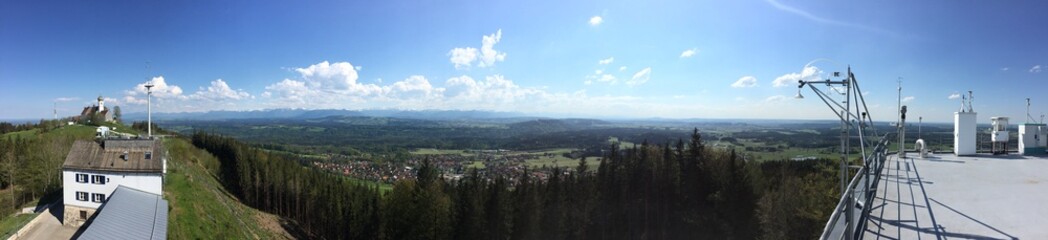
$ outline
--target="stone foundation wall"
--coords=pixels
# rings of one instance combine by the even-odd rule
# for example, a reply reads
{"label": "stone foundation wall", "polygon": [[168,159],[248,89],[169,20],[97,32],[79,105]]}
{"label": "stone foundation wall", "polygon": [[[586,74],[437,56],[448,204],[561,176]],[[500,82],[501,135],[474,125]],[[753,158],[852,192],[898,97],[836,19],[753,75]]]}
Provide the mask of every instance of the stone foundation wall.
{"label": "stone foundation wall", "polygon": [[[92,208],[88,208],[76,206],[64,205],[63,221],[63,225],[75,227],[79,227],[85,223],[89,219],[94,215],[97,209]],[[80,211],[86,211],[86,218],[81,218]]]}

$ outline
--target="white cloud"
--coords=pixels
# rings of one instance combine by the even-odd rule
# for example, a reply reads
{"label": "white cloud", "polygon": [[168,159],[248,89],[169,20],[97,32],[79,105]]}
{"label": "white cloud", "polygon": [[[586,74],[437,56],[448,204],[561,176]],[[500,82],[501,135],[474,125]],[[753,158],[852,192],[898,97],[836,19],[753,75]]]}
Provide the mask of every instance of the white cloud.
{"label": "white cloud", "polygon": [[285,79],[277,83],[265,87],[266,91],[263,95],[269,97],[281,98],[282,99],[300,102],[304,102],[306,97],[314,94],[314,91],[307,87],[305,82],[287,79]]}
{"label": "white cloud", "polygon": [[614,61],[614,57],[608,57],[610,58],[600,60],[597,62],[601,65],[606,65],[612,63]]}
{"label": "white cloud", "polygon": [[949,94],[948,99],[953,100],[962,98],[960,97],[962,96],[958,93],[954,93],[950,95]]}
{"label": "white cloud", "polygon": [[1042,65],[1035,65],[1028,71],[1031,73],[1038,73],[1042,71]]}
{"label": "white cloud", "polygon": [[296,68],[295,71],[301,74],[302,78],[308,82],[311,86],[316,88],[337,91],[368,91],[367,87],[360,84],[357,81],[359,77],[354,67],[349,62],[340,62],[330,63],[326,61],[304,68]]}
{"label": "white cloud", "polygon": [[604,69],[596,69],[592,75],[587,75],[585,79],[584,84],[589,85],[595,83],[605,83],[609,84],[614,85],[618,82],[618,78],[612,74],[604,72]]}
{"label": "white cloud", "polygon": [[447,101],[452,102],[454,106],[474,106],[491,109],[496,106],[521,101],[530,97],[540,96],[546,93],[538,89],[522,87],[507,79],[501,75],[494,75],[492,76],[487,76],[484,81],[477,81],[468,76],[455,77],[447,80],[445,84]]}
{"label": "white cloud", "polygon": [[145,105],[147,102],[148,101],[144,98],[139,98],[132,96],[128,95],[126,96],[125,96],[123,101],[128,104],[141,105]]}
{"label": "white cloud", "polygon": [[477,60],[477,56],[478,52],[476,48],[467,47],[465,48],[454,48],[447,54],[451,56],[449,60],[453,63],[456,69],[467,68],[471,66],[473,61]]}
{"label": "white cloud", "polygon": [[808,81],[815,80],[819,79],[822,73],[823,72],[816,67],[812,66],[807,66],[799,73],[791,73],[783,75],[773,80],[773,87],[797,86],[798,81],[803,80]]}
{"label": "white cloud", "polygon": [[688,49],[683,51],[680,55],[679,57],[682,58],[689,58],[693,56],[697,53],[698,50],[694,48],[690,49]]}
{"label": "white cloud", "polygon": [[910,102],[916,99],[915,98],[914,96],[906,96],[908,97],[904,97],[900,100],[905,103],[906,102]]}
{"label": "white cloud", "polygon": [[1007,71],[1011,68],[1005,67],[1000,68],[1001,71]]}
{"label": "white cloud", "polygon": [[619,71],[624,71],[628,68],[625,66],[620,66],[619,69]]}
{"label": "white cloud", "polygon": [[589,24],[592,26],[596,26],[600,25],[603,21],[603,18],[600,16],[594,16],[589,19]]}
{"label": "white cloud", "polygon": [[145,86],[147,83],[151,83],[155,86],[152,89],[152,97],[163,99],[164,98],[179,98],[184,99],[185,97],[182,90],[179,86],[175,85],[171,85],[167,84],[165,78],[162,76],[158,76],[153,78],[149,81],[144,83],[137,84],[132,90],[125,91],[126,94],[131,96],[144,95],[148,92]]}
{"label": "white cloud", "polygon": [[202,87],[196,92],[188,96],[190,99],[215,101],[226,100],[239,100],[253,98],[250,94],[240,89],[235,90],[229,87],[229,86],[223,79],[218,79],[211,82],[210,85],[206,89]]}
{"label": "white cloud", "polygon": [[501,28],[495,33],[488,36],[483,36],[482,42],[481,53],[481,60],[479,64],[480,67],[484,67],[493,66],[497,62],[505,61],[506,53],[497,51],[493,49],[494,45],[498,43],[501,39]]}
{"label": "white cloud", "polygon": [[745,88],[754,87],[758,86],[756,77],[751,76],[744,76],[739,79],[732,84],[731,83],[731,87],[736,88]]}
{"label": "white cloud", "polygon": [[634,86],[643,84],[650,80],[651,68],[649,67],[641,70],[634,74],[632,78],[630,80],[626,81],[626,84],[630,86]]}
{"label": "white cloud", "polygon": [[494,49],[494,45],[498,43],[501,39],[501,28],[496,33],[482,36],[482,45],[480,49],[469,47],[452,49],[448,54],[450,56],[449,60],[453,63],[456,69],[468,68],[472,66],[473,62],[476,61],[479,67],[489,67],[494,66],[495,63],[504,61],[506,57],[506,53]]}
{"label": "white cloud", "polygon": [[383,87],[387,92],[386,97],[389,97],[399,99],[421,99],[439,97],[444,92],[444,88],[434,88],[424,76],[418,75],[413,75],[404,80],[396,82],[389,86]]}
{"label": "white cloud", "polygon": [[54,102],[68,102],[77,101],[81,98],[75,97],[60,97],[55,99],[54,98]]}

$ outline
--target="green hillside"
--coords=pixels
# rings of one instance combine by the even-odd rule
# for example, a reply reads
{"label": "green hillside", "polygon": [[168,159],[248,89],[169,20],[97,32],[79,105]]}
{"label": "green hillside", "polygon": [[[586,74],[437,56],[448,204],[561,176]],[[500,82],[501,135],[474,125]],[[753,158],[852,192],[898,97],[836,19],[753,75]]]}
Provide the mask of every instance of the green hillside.
{"label": "green hillside", "polygon": [[[272,239],[291,238],[281,227],[279,218],[243,205],[224,190],[211,172],[218,168],[218,161],[210,154],[194,147],[184,139],[173,138],[164,140],[169,153],[168,173],[164,180],[164,196],[169,202],[168,234],[170,239]],[[61,194],[61,175],[50,175],[38,173],[59,173],[73,141],[94,139],[96,126],[72,125],[54,128],[40,127],[28,130],[0,134],[0,175],[7,175],[13,165],[16,177],[13,188],[17,190],[16,203],[11,203],[12,186],[5,178],[0,178],[0,231],[11,232],[23,227],[33,215],[14,214],[16,207],[29,207],[35,205],[42,195]],[[123,133],[136,134],[141,132],[126,126],[108,122],[107,126]]]}
{"label": "green hillside", "polygon": [[243,205],[222,188],[212,173],[218,169],[218,161],[210,154],[194,147],[184,139],[173,138],[164,140],[169,153],[168,172],[164,184],[164,197],[169,201],[170,207],[168,229],[168,237],[172,239],[267,239],[290,238],[283,230],[277,217]]}

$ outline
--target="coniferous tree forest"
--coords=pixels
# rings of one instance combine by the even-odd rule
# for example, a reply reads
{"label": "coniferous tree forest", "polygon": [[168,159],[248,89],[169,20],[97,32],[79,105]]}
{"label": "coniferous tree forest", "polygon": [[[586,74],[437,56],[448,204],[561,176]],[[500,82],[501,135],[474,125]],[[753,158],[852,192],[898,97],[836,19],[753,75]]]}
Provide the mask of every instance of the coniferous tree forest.
{"label": "coniferous tree forest", "polygon": [[663,145],[642,144],[621,150],[618,145],[610,145],[595,172],[583,162],[574,169],[556,169],[542,180],[526,172],[519,176],[507,176],[491,180],[479,177],[475,170],[460,180],[446,181],[426,160],[418,170],[416,179],[401,180],[395,183],[392,191],[383,192],[376,187],[309,167],[292,155],[261,150],[228,137],[198,132],[192,135],[193,144],[216,155],[222,164],[215,173],[228,190],[247,204],[289,219],[308,237],[330,239],[806,239],[817,238],[837,199],[835,162],[831,160],[747,162],[736,151],[707,148],[696,129],[689,139]]}

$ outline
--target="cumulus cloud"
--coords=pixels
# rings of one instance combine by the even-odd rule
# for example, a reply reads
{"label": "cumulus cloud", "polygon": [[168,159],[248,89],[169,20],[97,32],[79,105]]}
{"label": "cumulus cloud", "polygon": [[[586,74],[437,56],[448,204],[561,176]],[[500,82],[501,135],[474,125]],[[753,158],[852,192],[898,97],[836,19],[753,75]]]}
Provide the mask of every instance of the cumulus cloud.
{"label": "cumulus cloud", "polygon": [[690,49],[688,49],[683,51],[680,55],[679,57],[682,58],[689,58],[693,56],[697,53],[698,50],[694,48]]}
{"label": "cumulus cloud", "polygon": [[1042,65],[1035,65],[1028,71],[1031,73],[1038,73],[1042,71]]}
{"label": "cumulus cloud", "polygon": [[424,76],[418,75],[413,75],[404,80],[393,83],[389,86],[383,87],[386,93],[386,97],[402,99],[422,99],[435,97],[439,97],[444,92],[444,88],[435,88]]}
{"label": "cumulus cloud", "polygon": [[620,66],[619,69],[619,71],[624,71],[628,68],[625,66]]}
{"label": "cumulus cloud", "polygon": [[209,84],[211,85],[206,88],[200,86],[199,90],[189,96],[190,99],[201,100],[219,101],[224,100],[239,100],[251,98],[252,96],[248,93],[240,89],[233,90],[223,79],[216,79]]}
{"label": "cumulus cloud", "polygon": [[600,16],[594,16],[589,19],[589,24],[592,26],[596,26],[600,25],[603,21],[603,18]]}
{"label": "cumulus cloud", "polygon": [[757,80],[755,77],[751,76],[743,76],[732,84],[731,83],[731,87],[736,88],[746,88],[759,86],[757,84]]}
{"label": "cumulus cloud", "polygon": [[340,91],[346,91],[364,94],[370,94],[377,89],[372,85],[359,84],[357,81],[359,77],[353,65],[347,62],[342,62],[330,63],[325,61],[305,68],[299,68],[295,69],[310,86],[323,90]]}
{"label": "cumulus cloud", "polygon": [[482,45],[480,49],[469,47],[452,49],[448,54],[450,57],[449,59],[457,69],[472,67],[473,62],[477,61],[477,66],[482,67],[487,67],[494,66],[495,63],[504,61],[506,57],[506,53],[494,49],[494,45],[501,41],[501,28],[494,34],[482,36]]}
{"label": "cumulus cloud", "polygon": [[306,97],[315,93],[316,92],[306,86],[306,82],[287,79],[285,79],[277,83],[265,87],[266,92],[262,95],[268,97],[272,97],[299,102],[304,102]]}
{"label": "cumulus cloud", "polygon": [[908,97],[904,97],[900,100],[903,102],[910,102],[916,99],[915,98],[914,96],[906,96]]}
{"label": "cumulus cloud", "polygon": [[789,73],[781,76],[773,80],[773,86],[775,87],[796,86],[797,82],[801,80],[809,81],[814,80],[818,80],[823,71],[814,66],[807,66],[799,73]]}
{"label": "cumulus cloud", "polygon": [[649,81],[650,80],[651,68],[649,67],[645,68],[640,71],[636,72],[632,77],[632,78],[626,81],[626,84],[630,86],[635,86],[643,84]]}
{"label": "cumulus cloud", "polygon": [[597,62],[601,65],[606,65],[612,63],[614,61],[614,57],[608,57],[610,58],[600,60]]}
{"label": "cumulus cloud", "polygon": [[453,103],[457,106],[477,106],[483,108],[488,108],[498,105],[522,101],[529,98],[541,96],[545,94],[543,90],[522,87],[501,75],[488,76],[482,81],[478,81],[468,76],[455,77],[446,81],[445,86],[446,90],[445,92],[446,100]]}
{"label": "cumulus cloud", "polygon": [[477,59],[478,50],[470,47],[464,48],[454,48],[447,54],[451,56],[449,60],[453,63],[456,69],[467,68],[471,66],[473,62]]}
{"label": "cumulus cloud", "polygon": [[948,99],[953,100],[962,98],[960,97],[962,96],[958,93],[954,93],[950,95],[949,94]]}
{"label": "cumulus cloud", "polygon": [[152,96],[156,98],[186,98],[182,95],[183,91],[180,86],[174,85],[169,85],[163,76],[156,76],[158,77],[153,77],[150,81],[138,84],[132,89],[124,92],[129,96],[145,95],[147,92],[146,85],[150,83],[154,85],[152,89]]}
{"label": "cumulus cloud", "polygon": [[481,67],[493,66],[496,62],[500,62],[504,60],[507,54],[493,49],[494,45],[498,43],[501,39],[501,28],[497,32],[491,35],[483,37],[481,52],[481,61],[479,65]]}

